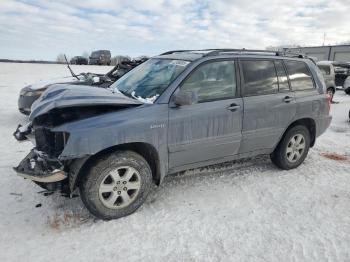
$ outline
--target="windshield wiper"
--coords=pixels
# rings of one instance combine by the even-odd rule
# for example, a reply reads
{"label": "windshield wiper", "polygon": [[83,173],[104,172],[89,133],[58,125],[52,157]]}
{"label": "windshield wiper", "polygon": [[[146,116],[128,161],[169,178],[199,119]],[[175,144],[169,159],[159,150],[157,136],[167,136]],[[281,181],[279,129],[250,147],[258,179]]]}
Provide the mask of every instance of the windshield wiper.
{"label": "windshield wiper", "polygon": [[[117,89],[119,92],[128,97],[136,100],[136,98],[135,98],[130,94],[125,91],[124,91]],[[113,93],[115,93],[115,91],[113,88]]]}
{"label": "windshield wiper", "polygon": [[69,63],[66,57],[66,55],[64,55],[67,65],[67,66],[70,71],[71,75],[79,80],[80,80],[78,77],[73,71],[70,67]]}

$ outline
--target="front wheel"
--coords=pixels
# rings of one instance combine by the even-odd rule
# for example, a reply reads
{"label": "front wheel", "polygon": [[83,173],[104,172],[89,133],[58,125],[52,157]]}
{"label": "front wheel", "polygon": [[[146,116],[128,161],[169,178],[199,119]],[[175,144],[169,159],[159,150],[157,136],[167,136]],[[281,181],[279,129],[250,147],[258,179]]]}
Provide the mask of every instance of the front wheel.
{"label": "front wheel", "polygon": [[286,170],[292,169],[297,167],[303,162],[307,155],[310,147],[310,134],[308,129],[305,126],[299,125],[291,128],[287,131],[278,145],[274,151],[271,155],[271,159],[274,164],[280,168]]}
{"label": "front wheel", "polygon": [[152,175],[151,170],[147,162],[143,157],[136,153],[131,151],[118,151],[97,161],[95,165],[91,168],[89,173],[83,178],[79,186],[81,198],[84,204],[92,214],[99,218],[107,220],[114,219],[129,215],[138,209],[145,201],[152,186]]}

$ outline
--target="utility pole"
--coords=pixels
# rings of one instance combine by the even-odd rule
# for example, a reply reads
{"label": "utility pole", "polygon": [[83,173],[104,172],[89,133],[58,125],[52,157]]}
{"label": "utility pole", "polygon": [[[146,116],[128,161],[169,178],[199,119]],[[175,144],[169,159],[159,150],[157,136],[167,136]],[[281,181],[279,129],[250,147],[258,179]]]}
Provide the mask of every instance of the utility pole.
{"label": "utility pole", "polygon": [[326,32],[324,32],[323,39],[323,47],[325,44],[326,36]]}

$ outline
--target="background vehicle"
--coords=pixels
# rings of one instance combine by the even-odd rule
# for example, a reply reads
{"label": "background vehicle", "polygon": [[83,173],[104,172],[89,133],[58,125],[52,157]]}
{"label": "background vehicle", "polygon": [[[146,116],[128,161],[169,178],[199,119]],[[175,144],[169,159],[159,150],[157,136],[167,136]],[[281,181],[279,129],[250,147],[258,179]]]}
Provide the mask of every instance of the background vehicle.
{"label": "background vehicle", "polygon": [[350,76],[348,76],[344,82],[343,89],[346,94],[350,95]]}
{"label": "background vehicle", "polygon": [[87,65],[88,63],[88,59],[82,56],[76,56],[74,57],[70,60],[71,65],[72,64],[81,65]]}
{"label": "background vehicle", "polygon": [[350,63],[346,62],[340,62],[334,61],[333,64],[335,72],[335,80],[336,86],[339,90],[340,89],[343,87],[345,79],[349,76],[350,76]]}
{"label": "background vehicle", "polygon": [[108,50],[98,50],[92,52],[90,57],[89,58],[89,64],[92,65],[110,65],[111,63],[111,52]]}
{"label": "background vehicle", "polygon": [[282,169],[286,170],[298,167],[305,159],[309,149],[330,124],[329,102],[321,72],[311,60],[298,55],[275,52],[219,49],[220,50],[171,51],[150,59],[123,76],[108,89],[79,86],[61,85],[51,87],[33,106],[29,125],[16,129],[15,136],[20,141],[35,134],[36,146],[15,169],[19,174],[50,190],[61,189],[71,193],[78,187],[82,200],[91,213],[100,218],[111,219],[129,215],[142,205],[155,182],[158,186],[166,175],[188,169],[264,154],[270,154],[272,162]]}
{"label": "background vehicle", "polygon": [[327,91],[331,98],[331,102],[333,99],[333,97],[336,90],[335,77],[335,69],[331,61],[319,61],[321,62],[317,62],[317,65],[321,71],[324,77],[325,82]]}
{"label": "background vehicle", "polygon": [[39,98],[46,89],[53,85],[58,84],[85,85],[107,88],[118,79],[126,73],[135,67],[147,60],[143,59],[142,60],[124,61],[118,64],[111,70],[107,74],[83,73],[76,75],[73,72],[71,77],[67,77],[42,81],[27,86],[22,89],[19,96],[18,103],[18,107],[20,112],[24,114],[29,115],[31,111],[31,107],[34,102]]}

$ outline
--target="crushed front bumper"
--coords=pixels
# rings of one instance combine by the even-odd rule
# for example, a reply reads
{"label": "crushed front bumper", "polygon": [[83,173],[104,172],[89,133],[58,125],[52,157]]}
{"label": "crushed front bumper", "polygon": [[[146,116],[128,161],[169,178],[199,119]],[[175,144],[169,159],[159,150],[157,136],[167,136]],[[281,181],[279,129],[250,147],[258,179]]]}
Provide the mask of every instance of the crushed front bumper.
{"label": "crushed front bumper", "polygon": [[47,183],[57,182],[67,179],[67,173],[63,170],[63,166],[58,159],[52,159],[48,157],[44,152],[38,151],[34,148],[20,163],[18,166],[13,168],[17,173],[18,175],[36,182]]}

